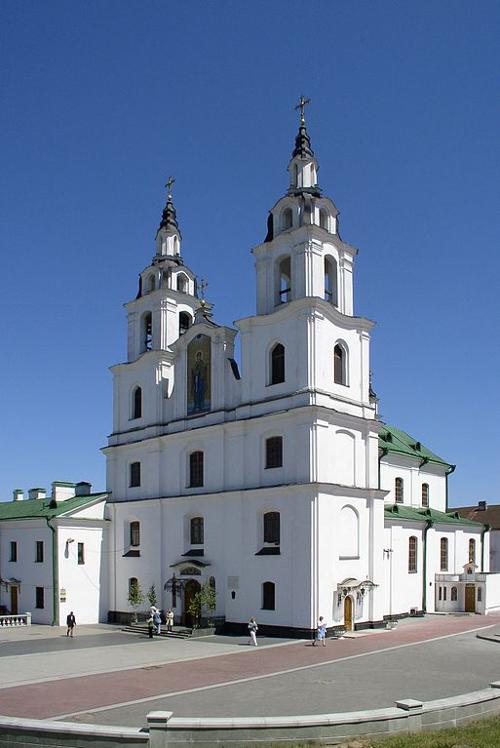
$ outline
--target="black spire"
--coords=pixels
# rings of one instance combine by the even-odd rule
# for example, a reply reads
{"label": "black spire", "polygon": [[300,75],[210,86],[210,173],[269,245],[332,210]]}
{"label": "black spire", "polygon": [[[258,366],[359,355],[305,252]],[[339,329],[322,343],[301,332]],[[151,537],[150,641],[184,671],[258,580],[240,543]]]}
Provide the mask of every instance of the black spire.
{"label": "black spire", "polygon": [[291,157],[307,158],[309,157],[314,158],[314,153],[312,149],[310,140],[305,123],[305,109],[306,105],[310,104],[311,100],[301,95],[297,106],[295,106],[295,110],[300,110],[300,120],[299,131],[295,140],[295,147]]}
{"label": "black spire", "polygon": [[170,176],[165,186],[167,187],[168,191],[166,204],[162,214],[162,219],[158,231],[162,229],[175,229],[181,238],[181,235],[176,216],[176,211],[172,199],[172,187],[175,181],[176,180]]}
{"label": "black spire", "polygon": [[307,132],[306,126],[304,122],[301,122],[298,133],[295,139],[295,147],[292,154],[292,158],[298,157],[301,158],[307,158],[309,157],[314,158],[314,151],[312,150],[310,138]]}

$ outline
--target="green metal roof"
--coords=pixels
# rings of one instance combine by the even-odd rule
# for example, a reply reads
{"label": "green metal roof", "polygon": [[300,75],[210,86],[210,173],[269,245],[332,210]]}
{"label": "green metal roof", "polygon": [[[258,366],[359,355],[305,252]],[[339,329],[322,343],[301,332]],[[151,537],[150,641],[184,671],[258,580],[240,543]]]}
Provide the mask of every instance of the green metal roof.
{"label": "green metal roof", "polygon": [[449,467],[455,467],[447,462],[427,448],[416,439],[404,432],[389,425],[384,424],[379,433],[379,447],[388,452],[406,455],[413,457],[425,462],[440,464]]}
{"label": "green metal roof", "polygon": [[0,521],[45,518],[50,519],[82,508],[98,500],[107,498],[108,493],[97,493],[84,496],[76,496],[56,503],[52,502],[50,498],[44,499],[32,499],[17,501],[0,502]]}
{"label": "green metal roof", "polygon": [[428,508],[418,508],[406,506],[402,504],[392,504],[384,507],[384,514],[386,519],[399,519],[424,522],[430,520],[434,523],[464,525],[476,527],[482,527],[482,523],[469,520],[462,518],[456,511],[447,513]]}

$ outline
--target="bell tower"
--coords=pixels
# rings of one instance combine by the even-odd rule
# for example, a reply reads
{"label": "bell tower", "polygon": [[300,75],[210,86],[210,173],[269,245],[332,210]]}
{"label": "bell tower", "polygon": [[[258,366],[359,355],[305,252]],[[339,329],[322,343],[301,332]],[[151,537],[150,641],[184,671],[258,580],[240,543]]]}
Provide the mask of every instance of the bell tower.
{"label": "bell tower", "polygon": [[127,362],[112,366],[114,399],[113,416],[113,434],[125,438],[125,434],[135,433],[135,439],[140,429],[147,429],[152,424],[162,423],[165,417],[167,400],[174,386],[174,354],[171,345],[191,327],[202,304],[197,295],[196,278],[191,269],[184,264],[181,254],[181,234],[172,197],[172,188],[175,181],[171,176],[167,183],[167,198],[155,240],[156,252],[151,262],[139,275],[139,287],[137,296],[126,304],[128,332],[128,347]]}
{"label": "bell tower", "polygon": [[172,195],[172,188],[175,181],[174,177],[169,177],[167,184],[167,200],[156,236],[156,252],[150,265],[139,274],[139,290],[136,298],[126,304],[128,319],[128,362],[133,361],[151,350],[165,350],[182,334],[190,327],[194,320],[195,312],[201,304],[196,294],[196,279],[194,274],[183,262],[181,254],[181,233],[178,223]]}
{"label": "bell tower", "polygon": [[339,233],[338,210],[331,199],[323,195],[318,183],[319,165],[314,153],[306,126],[304,110],[310,100],[302,96],[296,109],[300,109],[299,128],[288,167],[289,177],[289,187],[287,192],[269,212],[267,235],[263,243],[252,249],[256,260],[257,288],[257,314],[270,314],[283,304],[305,297],[318,297],[326,300],[344,315],[353,315],[352,283],[353,261],[357,250],[342,240]]}

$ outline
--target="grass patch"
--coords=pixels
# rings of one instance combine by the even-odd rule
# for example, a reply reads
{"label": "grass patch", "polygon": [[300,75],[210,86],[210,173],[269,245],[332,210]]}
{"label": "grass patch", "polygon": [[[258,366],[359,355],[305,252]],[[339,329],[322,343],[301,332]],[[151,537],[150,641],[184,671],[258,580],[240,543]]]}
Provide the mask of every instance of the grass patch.
{"label": "grass patch", "polygon": [[[402,733],[390,737],[378,738],[353,737],[338,744],[335,748],[500,748],[500,716],[472,722],[464,726],[429,732],[409,733]],[[292,748],[310,748],[310,744],[297,744]]]}
{"label": "grass patch", "polygon": [[[394,735],[393,737],[366,741],[366,748],[453,748],[457,747],[464,748],[500,748],[500,717],[494,717],[483,720],[471,722],[464,726],[429,732]],[[365,747],[360,739],[360,747]]]}

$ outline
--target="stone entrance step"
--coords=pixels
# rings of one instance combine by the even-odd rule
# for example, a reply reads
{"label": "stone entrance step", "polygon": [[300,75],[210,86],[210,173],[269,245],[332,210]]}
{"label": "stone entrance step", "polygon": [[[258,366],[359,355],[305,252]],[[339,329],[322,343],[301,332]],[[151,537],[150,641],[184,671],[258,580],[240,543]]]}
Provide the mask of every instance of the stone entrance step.
{"label": "stone entrance step", "polygon": [[[158,635],[155,631],[154,636],[156,637],[160,636],[160,638],[185,639],[192,637],[192,630],[188,628],[174,627],[172,632],[165,630],[162,625],[161,633]],[[122,628],[122,631],[139,634],[145,637],[148,637],[149,630],[147,624],[131,624]]]}

